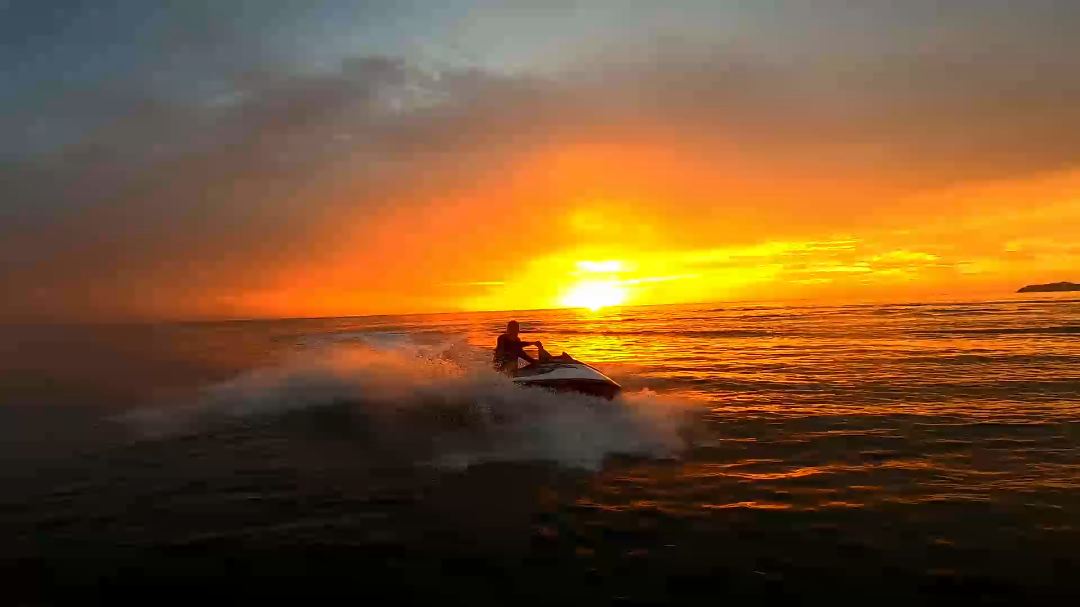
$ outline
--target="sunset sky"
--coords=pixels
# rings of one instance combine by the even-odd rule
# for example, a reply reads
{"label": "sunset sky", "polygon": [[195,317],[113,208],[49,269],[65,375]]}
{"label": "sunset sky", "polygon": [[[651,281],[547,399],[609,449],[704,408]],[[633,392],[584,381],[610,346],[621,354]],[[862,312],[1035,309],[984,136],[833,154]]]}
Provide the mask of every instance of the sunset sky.
{"label": "sunset sky", "polygon": [[65,1],[0,1],[0,319],[114,319],[304,316],[741,300],[846,300],[1004,295],[1027,283],[1080,279],[1080,5],[1064,1],[809,1],[597,2]]}

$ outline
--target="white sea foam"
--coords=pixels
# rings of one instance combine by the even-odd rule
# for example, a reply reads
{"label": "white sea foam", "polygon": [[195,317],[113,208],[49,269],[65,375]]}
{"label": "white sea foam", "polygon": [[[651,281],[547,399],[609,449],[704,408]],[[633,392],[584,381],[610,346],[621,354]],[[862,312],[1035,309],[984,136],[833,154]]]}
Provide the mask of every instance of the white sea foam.
{"label": "white sea foam", "polygon": [[618,453],[670,458],[680,451],[679,427],[684,407],[681,402],[646,391],[623,395],[610,402],[590,396],[521,388],[482,364],[460,343],[431,348],[412,345],[395,337],[391,340],[378,338],[374,344],[333,344],[303,351],[278,365],[256,369],[207,388],[199,400],[189,406],[145,409],[128,417],[141,432],[156,435],[193,431],[222,421],[254,420],[333,407],[347,408],[350,415],[364,420],[378,440],[396,442],[403,449],[416,447],[418,457],[441,467],[461,467],[484,461],[554,461],[567,466],[597,468],[607,456]]}

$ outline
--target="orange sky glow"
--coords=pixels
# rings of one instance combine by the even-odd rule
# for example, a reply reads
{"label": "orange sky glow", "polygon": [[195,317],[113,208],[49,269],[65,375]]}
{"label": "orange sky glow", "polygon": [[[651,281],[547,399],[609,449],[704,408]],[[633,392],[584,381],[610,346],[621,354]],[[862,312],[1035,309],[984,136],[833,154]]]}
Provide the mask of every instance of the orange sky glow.
{"label": "orange sky glow", "polygon": [[134,3],[110,20],[90,10],[48,11],[12,29],[13,70],[3,76],[14,94],[1,99],[0,184],[0,321],[254,318],[637,305],[723,301],[830,302],[1007,296],[1026,284],[1080,279],[1080,39],[1070,28],[1080,9],[1057,2],[945,3],[914,0],[909,2],[643,3],[604,2],[500,9],[471,1],[444,12],[357,3],[356,11],[297,3],[279,12]]}
{"label": "orange sky glow", "polygon": [[[1080,173],[1070,171],[1042,174],[1015,181],[988,181],[920,189],[886,180],[882,183],[795,179],[789,182],[768,179],[767,171],[714,159],[682,158],[669,146],[588,145],[551,150],[450,199],[435,198],[426,209],[388,213],[374,222],[357,220],[356,232],[340,238],[323,259],[293,265],[265,290],[232,296],[226,300],[240,315],[275,316],[575,307],[583,308],[731,300],[826,301],[1003,295],[1026,283],[1061,279],[1080,264],[1080,247],[1072,238],[1080,221]],[[888,200],[884,208],[866,199]]]}

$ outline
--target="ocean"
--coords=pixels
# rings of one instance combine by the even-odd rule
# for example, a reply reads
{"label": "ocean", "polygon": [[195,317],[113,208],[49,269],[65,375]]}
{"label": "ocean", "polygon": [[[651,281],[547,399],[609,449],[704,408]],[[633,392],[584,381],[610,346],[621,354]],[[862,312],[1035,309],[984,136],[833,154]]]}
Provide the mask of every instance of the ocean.
{"label": "ocean", "polygon": [[[1080,598],[1080,298],[1022,295],[987,301],[841,305],[710,304],[627,308],[153,324],[7,326],[0,329],[0,567],[11,605],[207,600],[366,600],[376,604],[719,604],[725,600],[775,598],[806,603],[1032,603]],[[593,364],[623,385],[624,395],[612,401],[515,387],[490,369],[491,346],[510,318],[521,321],[524,337]]]}

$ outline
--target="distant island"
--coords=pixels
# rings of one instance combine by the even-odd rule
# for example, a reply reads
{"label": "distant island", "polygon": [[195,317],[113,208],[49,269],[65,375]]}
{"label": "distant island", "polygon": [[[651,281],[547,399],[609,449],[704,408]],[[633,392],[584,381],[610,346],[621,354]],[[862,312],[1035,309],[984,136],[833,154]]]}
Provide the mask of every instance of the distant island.
{"label": "distant island", "polygon": [[1028,285],[1021,288],[1017,291],[1018,293],[1039,292],[1053,292],[1080,291],[1080,283],[1064,282],[1057,282],[1055,283]]}

